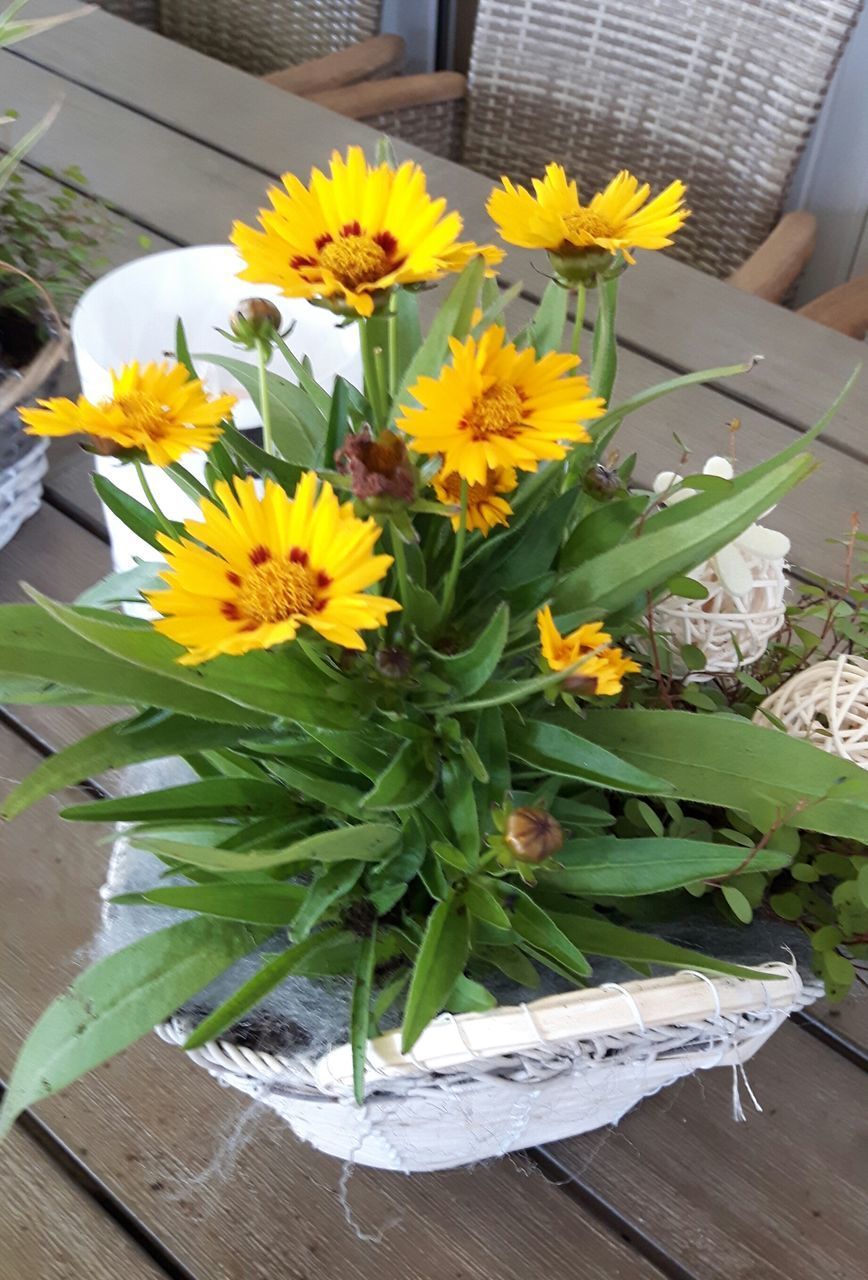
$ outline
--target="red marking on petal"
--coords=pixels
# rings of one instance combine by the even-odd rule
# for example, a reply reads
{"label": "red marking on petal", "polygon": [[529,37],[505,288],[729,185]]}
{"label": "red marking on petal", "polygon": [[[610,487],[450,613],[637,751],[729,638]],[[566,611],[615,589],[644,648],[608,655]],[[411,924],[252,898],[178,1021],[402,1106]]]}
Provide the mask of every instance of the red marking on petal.
{"label": "red marking on petal", "polygon": [[240,620],[240,612],[237,605],[229,601],[223,601],[220,605],[220,611],[224,618],[231,621],[236,621]]}
{"label": "red marking on petal", "polygon": [[268,562],[272,557],[271,551],[262,544],[253,548],[249,553],[249,558],[251,565],[258,566]]}
{"label": "red marking on petal", "polygon": [[375,243],[379,245],[389,257],[393,257],[397,251],[398,245],[397,239],[388,231],[382,231],[373,237]]}
{"label": "red marking on petal", "polygon": [[320,252],[325,245],[332,242],[333,238],[330,233],[325,233],[315,240],[315,247]]}
{"label": "red marking on petal", "polygon": [[[290,264],[291,268],[297,270],[303,268],[317,266],[315,258],[302,256],[298,256],[290,260]],[[323,247],[317,241],[317,249]],[[326,237],[326,242],[331,238]]]}
{"label": "red marking on petal", "polygon": [[324,589],[331,585],[333,580],[329,575],[322,571],[319,571],[316,576],[316,583],[318,588]]}
{"label": "red marking on petal", "polygon": [[307,565],[309,557],[307,551],[297,547],[293,547],[289,553],[288,558],[291,563],[299,564],[303,566]]}
{"label": "red marking on petal", "polygon": [[242,580],[240,575],[233,571],[227,571],[225,576],[230,584],[237,588],[239,588],[242,584]]}
{"label": "red marking on petal", "polygon": [[354,220],[353,222],[345,224],[341,229],[341,237],[360,236],[362,233],[360,224],[358,220]]}

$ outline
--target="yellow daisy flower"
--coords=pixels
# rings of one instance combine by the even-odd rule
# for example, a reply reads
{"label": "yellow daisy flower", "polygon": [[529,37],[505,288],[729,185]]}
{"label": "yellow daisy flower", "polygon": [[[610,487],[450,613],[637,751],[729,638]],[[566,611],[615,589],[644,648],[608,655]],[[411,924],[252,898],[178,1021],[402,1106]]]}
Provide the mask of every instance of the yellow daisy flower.
{"label": "yellow daisy flower", "polygon": [[[507,467],[499,467],[488,470],[483,482],[468,484],[466,527],[468,531],[479,530],[486,538],[489,531],[497,525],[507,525],[509,516],[513,514],[511,506],[500,495],[508,493],[515,489],[518,483],[515,469]],[[432,483],[438,498],[444,504],[460,506],[462,481],[459,473],[442,471],[434,476]],[[452,528],[457,531],[460,524],[460,514],[451,517]]]}
{"label": "yellow daisy flower", "polygon": [[634,660],[624,657],[621,648],[604,648],[593,657],[586,657],[596,649],[610,644],[611,636],[602,630],[602,622],[587,623],[568,635],[562,636],[555,625],[550,607],[546,607],[538,612],[537,619],[542,654],[549,667],[554,671],[564,670],[585,657],[585,662],[565,680],[565,687],[591,694],[606,696],[621,693],[623,676],[639,671],[640,667]]}
{"label": "yellow daisy flower", "polygon": [[580,362],[577,356],[551,352],[538,359],[531,348],[519,352],[513,343],[505,343],[505,330],[493,325],[477,340],[470,336],[463,344],[451,338],[452,364],[443,368],[438,378],[422,377],[409,391],[421,408],[402,407],[403,417],[398,424],[407,432],[416,453],[444,455],[443,473],[455,472],[473,484],[485,484],[489,470],[501,468],[535,471],[542,460],[563,458],[567,451],[565,443],[587,442],[590,438],[582,423],[604,413],[604,400],[592,396],[584,376],[569,376]]}
{"label": "yellow daisy flower", "polygon": [[425,173],[410,160],[394,170],[386,163],[370,168],[360,147],[350,147],[345,160],[337,151],[332,156],[329,176],[314,168],[308,187],[290,173],[282,176],[283,189],[273,188],[268,192],[273,208],[260,211],[261,232],[237,221],[230,237],[248,265],[239,275],[246,280],[276,284],[288,297],[335,299],[364,317],[372,314],[377,297],[392,287],[434,281],[461,269],[480,252],[491,266],[504,256],[497,248],[458,240],[463,224],[458,212],[446,213],[446,199],[433,200],[427,192]]}
{"label": "yellow daisy flower", "polygon": [[581,204],[576,180],[568,181],[562,165],[549,164],[543,180],[533,179],[534,194],[503,177],[503,188],[495,188],[488,199],[487,210],[504,241],[525,248],[540,248],[565,258],[588,250],[601,249],[610,255],[621,251],[628,262],[634,262],[631,252],[634,248],[654,250],[667,247],[690,213],[682,204],[686,188],[682,182],[674,181],[649,203],[650,188],[625,170],[618,173],[603,192],[595,194],[587,205]]}
{"label": "yellow daisy flower", "polygon": [[380,581],[392,563],[392,556],[372,554],[381,530],[374,520],[355,517],[351,503],[340,504],[330,484],[324,483],[317,497],[317,475],[310,471],[300,478],[293,499],[277,484],[267,478],[260,498],[255,478],[235,478],[234,491],[222,480],[214,488],[222,507],[204,498],[201,502],[202,521],[188,520],[184,527],[187,538],[176,541],[162,534],[160,540],[167,554],[168,570],[161,575],[169,589],[147,593],[146,599],[162,616],[153,626],[189,651],[178,661],[192,666],[221,654],[239,654],[270,647],[292,640],[304,623],[329,641],[350,649],[366,648],[359,631],[381,627],[389,613],[401,607],[395,600],[365,593],[365,589]]}
{"label": "yellow daisy flower", "polygon": [[232,410],[237,398],[227,393],[210,399],[199,380],[191,378],[185,366],[165,363],[140,365],[135,361],[112,373],[112,397],[94,404],[80,395],[76,403],[64,397],[38,401],[39,408],[19,410],[28,434],[57,437],[80,433],[94,437],[95,443],[110,442],[124,449],[137,449],[146,453],[150,463],[162,468],[178,460],[191,449],[208,450],[222,434],[220,424]]}

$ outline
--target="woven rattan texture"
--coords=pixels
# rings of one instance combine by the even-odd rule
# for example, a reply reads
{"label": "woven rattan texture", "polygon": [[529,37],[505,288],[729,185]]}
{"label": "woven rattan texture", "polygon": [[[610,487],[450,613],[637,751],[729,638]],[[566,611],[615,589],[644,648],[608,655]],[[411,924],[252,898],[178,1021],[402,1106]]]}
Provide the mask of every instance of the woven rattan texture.
{"label": "woven rattan texture", "polygon": [[786,187],[818,113],[834,69],[860,7],[860,0],[646,0],[480,0],[469,78],[469,106],[463,162],[483,173],[526,181],[553,159],[563,163],[589,194],[624,166],[657,188],[679,176],[689,184],[693,216],[679,234],[673,254],[719,276],[730,272],[755,250],[776,224]]}
{"label": "woven rattan texture", "polygon": [[165,35],[201,52],[237,66],[251,73],[260,74],[322,56],[376,34],[379,28],[381,0],[262,0],[160,0],[160,30]]}
{"label": "woven rattan texture", "polygon": [[367,118],[363,122],[378,131],[420,147],[436,155],[453,160],[460,160],[464,124],[465,104],[463,100],[455,99],[446,102],[416,105],[402,108]]}
{"label": "woven rattan texture", "polygon": [[141,26],[156,30],[159,25],[159,0],[96,0],[100,7],[112,14]]}
{"label": "woven rattan texture", "polygon": [[378,33],[382,0],[209,0],[99,0],[103,9],[152,29],[193,49],[258,75],[330,53]]}

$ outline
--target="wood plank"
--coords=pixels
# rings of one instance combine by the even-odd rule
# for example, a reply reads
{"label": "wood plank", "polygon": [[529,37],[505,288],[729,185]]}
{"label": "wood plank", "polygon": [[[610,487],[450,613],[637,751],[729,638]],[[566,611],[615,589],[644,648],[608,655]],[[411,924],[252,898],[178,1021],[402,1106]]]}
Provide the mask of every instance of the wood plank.
{"label": "wood plank", "polygon": [[553,1145],[546,1150],[561,1169],[623,1215],[643,1226],[655,1242],[706,1280],[812,1280],[820,1274],[830,1280],[854,1280],[868,1252],[868,1144],[864,1076],[856,1068],[792,1026],[784,1026],[747,1066],[750,1083],[764,1110],[756,1115],[743,1084],[740,1092],[748,1123],[734,1123],[731,1106],[731,1072],[720,1068],[702,1072],[639,1106],[614,1129]]}
{"label": "wood plank", "polygon": [[[375,135],[364,126],[289,95],[246,74],[102,13],[47,33],[18,50],[19,55],[129,106],[268,174],[288,169],[303,173],[312,165],[322,163],[329,149],[357,142],[370,146]],[[727,285],[658,253],[648,253],[625,275],[618,327],[625,342],[680,369],[712,367],[762,353],[766,359],[744,392],[752,402],[804,429],[821,415],[864,354],[861,344],[771,304],[739,293]],[[423,159],[434,190],[447,196],[464,213],[467,232],[477,239],[491,239],[491,226],[483,210],[492,182],[464,168],[399,143],[397,153]],[[864,378],[829,430],[829,436],[864,458],[868,455],[868,378]],[[533,297],[542,288],[543,257],[512,249],[505,276],[523,279]],[[67,0],[39,0],[47,11],[57,11]]]}
{"label": "wood plank", "polygon": [[[659,1280],[661,1273],[599,1223],[591,1213],[539,1176],[531,1182],[513,1162],[502,1161],[480,1169],[409,1179],[358,1169],[347,1190],[354,1218],[368,1235],[384,1234],[375,1248],[363,1242],[347,1220],[340,1198],[341,1164],[300,1144],[284,1125],[233,1090],[224,1089],[152,1035],[131,1051],[39,1108],[50,1129],[194,1275],[238,1280],[269,1276],[341,1276],[349,1280],[444,1280],[487,1280],[495,1264],[499,1280],[522,1280],[539,1273],[557,1280],[599,1280],[599,1276]],[[7,829],[6,840],[17,856],[4,858],[0,876],[3,925],[0,946],[0,1021],[8,1030],[0,1045],[0,1071],[7,1072],[23,1032],[78,966],[97,918],[106,851],[101,837],[81,824],[59,829],[53,804],[36,806]],[[35,753],[7,729],[0,728],[0,776],[17,776],[36,763]],[[233,1131],[238,1145],[231,1155],[226,1143]]]}
{"label": "wood plank", "polygon": [[0,1200],[4,1206],[0,1241],[2,1274],[10,1280],[66,1280],[86,1276],[93,1280],[115,1280],[121,1273],[128,1280],[158,1280],[166,1273],[155,1265],[30,1138],[16,1130],[11,1136],[0,1167]]}

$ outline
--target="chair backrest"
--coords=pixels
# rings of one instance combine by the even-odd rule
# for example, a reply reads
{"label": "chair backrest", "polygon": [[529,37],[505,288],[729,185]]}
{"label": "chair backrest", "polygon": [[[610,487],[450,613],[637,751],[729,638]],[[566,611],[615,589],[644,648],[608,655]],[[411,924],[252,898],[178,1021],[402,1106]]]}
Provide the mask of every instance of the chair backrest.
{"label": "chair backrest", "polygon": [[193,49],[258,75],[331,53],[379,32],[382,0],[99,0],[100,5],[117,15],[151,28]]}
{"label": "chair backrest", "polygon": [[679,176],[687,182],[692,215],[670,252],[716,275],[728,274],[755,250],[776,223],[790,178],[816,118],[836,64],[861,7],[861,0],[594,0],[480,0],[469,75],[469,97],[464,162],[486,174],[526,181],[552,160],[562,162],[588,196],[622,167],[658,188]]}

